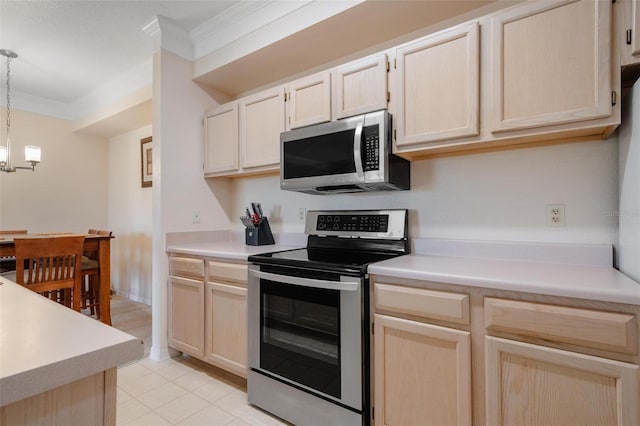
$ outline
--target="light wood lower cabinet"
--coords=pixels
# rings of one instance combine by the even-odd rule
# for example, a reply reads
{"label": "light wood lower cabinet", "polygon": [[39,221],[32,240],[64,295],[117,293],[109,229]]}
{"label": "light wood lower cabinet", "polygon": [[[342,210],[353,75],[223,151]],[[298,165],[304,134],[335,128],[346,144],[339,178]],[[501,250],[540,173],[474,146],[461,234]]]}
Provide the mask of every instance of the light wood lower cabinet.
{"label": "light wood lower cabinet", "polygon": [[640,306],[550,296],[380,276],[372,276],[373,365],[372,370],[374,421],[376,425],[437,425],[474,424],[492,426],[530,425],[640,425]]}
{"label": "light wood lower cabinet", "polygon": [[206,344],[205,359],[242,377],[246,377],[247,355],[247,289],[239,286],[208,282],[206,286]]}
{"label": "light wood lower cabinet", "polygon": [[174,348],[196,356],[202,356],[204,353],[204,282],[186,278],[170,276],[169,309],[169,345]]}
{"label": "light wood lower cabinet", "polygon": [[486,380],[487,424],[496,426],[521,424],[536,425],[638,425],[638,417],[640,366],[577,353],[487,336],[486,341]]}
{"label": "light wood lower cabinet", "polygon": [[470,333],[405,319],[376,314],[374,322],[375,356],[375,420],[377,425],[471,425],[471,396]]}
{"label": "light wood lower cabinet", "polygon": [[247,267],[246,263],[196,257],[170,256],[169,327],[169,346],[242,377],[246,377],[247,353]]}

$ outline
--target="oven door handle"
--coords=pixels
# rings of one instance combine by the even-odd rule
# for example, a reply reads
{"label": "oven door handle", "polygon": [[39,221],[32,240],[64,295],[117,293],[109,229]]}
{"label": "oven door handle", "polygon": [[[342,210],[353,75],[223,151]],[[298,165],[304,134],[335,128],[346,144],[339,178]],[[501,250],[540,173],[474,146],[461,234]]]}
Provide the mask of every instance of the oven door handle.
{"label": "oven door handle", "polygon": [[360,280],[354,277],[353,281],[335,281],[312,279],[276,274],[260,271],[252,270],[249,272],[258,278],[295,285],[324,289],[343,291],[357,291],[360,285]]}

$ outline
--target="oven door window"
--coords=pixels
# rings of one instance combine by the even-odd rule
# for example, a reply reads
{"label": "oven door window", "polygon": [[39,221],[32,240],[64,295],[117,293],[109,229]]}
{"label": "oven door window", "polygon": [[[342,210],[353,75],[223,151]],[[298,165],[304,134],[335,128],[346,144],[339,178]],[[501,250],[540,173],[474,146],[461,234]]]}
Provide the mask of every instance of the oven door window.
{"label": "oven door window", "polygon": [[340,351],[340,291],[297,286],[265,280],[261,280],[261,319],[260,368],[299,384],[333,397],[340,398],[341,394]]}

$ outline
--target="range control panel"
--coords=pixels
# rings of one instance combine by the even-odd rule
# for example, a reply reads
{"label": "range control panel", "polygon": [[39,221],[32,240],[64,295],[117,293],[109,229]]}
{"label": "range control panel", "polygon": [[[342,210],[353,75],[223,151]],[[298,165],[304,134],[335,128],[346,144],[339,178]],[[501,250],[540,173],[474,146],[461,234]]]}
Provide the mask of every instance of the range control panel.
{"label": "range control panel", "polygon": [[408,210],[402,209],[390,209],[386,210],[308,210],[305,225],[305,233],[309,235],[347,237],[360,237],[382,239],[408,238]]}
{"label": "range control panel", "polygon": [[387,232],[389,215],[385,214],[377,215],[330,215],[317,215],[316,230],[350,231],[365,232]]}

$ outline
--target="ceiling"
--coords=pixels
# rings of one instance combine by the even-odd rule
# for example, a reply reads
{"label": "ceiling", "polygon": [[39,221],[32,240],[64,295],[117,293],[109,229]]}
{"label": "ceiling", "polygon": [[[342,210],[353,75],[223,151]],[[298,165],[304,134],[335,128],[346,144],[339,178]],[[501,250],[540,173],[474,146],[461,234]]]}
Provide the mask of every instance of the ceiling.
{"label": "ceiling", "polygon": [[[148,124],[151,119],[150,93],[127,104],[115,115],[102,114],[125,95],[123,88],[140,91],[149,89],[152,71],[151,58],[157,43],[158,15],[168,34],[187,34],[194,48],[202,51],[200,55],[193,51],[187,56],[194,56],[196,66],[195,81],[208,91],[230,98],[292,75],[343,59],[350,53],[359,52],[433,24],[443,24],[453,17],[459,19],[466,13],[486,6],[496,0],[202,0],[0,0],[0,48],[15,51],[19,56],[11,62],[12,107],[18,109],[75,121],[75,130],[107,137]],[[5,92],[5,61],[3,56],[0,68],[0,94]],[[0,96],[0,105],[5,105],[5,96]]]}
{"label": "ceiling", "polygon": [[[19,56],[11,62],[11,78],[12,92],[67,104],[72,103],[85,96],[97,87],[127,73],[131,69],[150,59],[153,52],[153,38],[142,30],[159,15],[167,17],[184,30],[189,31],[239,2],[239,0],[65,0],[0,0],[0,48],[14,50]],[[4,90],[6,69],[3,56],[0,81]]]}

